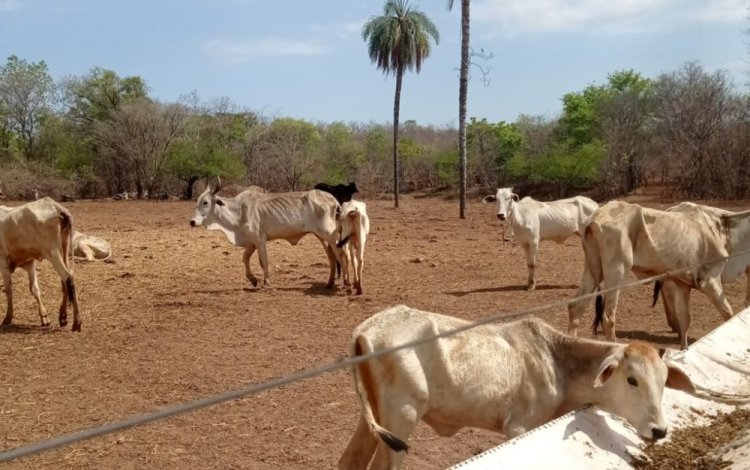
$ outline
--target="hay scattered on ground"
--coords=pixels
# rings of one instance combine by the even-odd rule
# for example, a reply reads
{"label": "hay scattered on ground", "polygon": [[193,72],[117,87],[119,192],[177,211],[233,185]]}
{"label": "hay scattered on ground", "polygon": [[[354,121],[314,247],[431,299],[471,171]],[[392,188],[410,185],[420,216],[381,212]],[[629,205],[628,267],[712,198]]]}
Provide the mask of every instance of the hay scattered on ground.
{"label": "hay scattered on ground", "polygon": [[719,413],[709,425],[688,427],[674,431],[669,442],[652,445],[644,450],[645,456],[636,457],[632,466],[637,469],[691,469],[704,470],[725,468],[733,462],[723,460],[719,450],[736,439],[741,431],[747,427],[750,422],[750,410],[737,407],[735,411],[728,413]]}

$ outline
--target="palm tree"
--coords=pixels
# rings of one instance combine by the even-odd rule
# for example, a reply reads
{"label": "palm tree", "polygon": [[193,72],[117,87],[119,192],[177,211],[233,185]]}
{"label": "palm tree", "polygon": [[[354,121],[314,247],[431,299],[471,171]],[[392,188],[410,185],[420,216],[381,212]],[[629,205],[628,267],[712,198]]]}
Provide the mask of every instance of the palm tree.
{"label": "palm tree", "polygon": [[395,207],[399,208],[399,171],[398,138],[400,97],[404,70],[415,70],[419,74],[423,61],[429,56],[431,49],[430,37],[437,45],[439,41],[439,32],[431,20],[422,12],[409,6],[409,0],[386,0],[382,16],[374,16],[363,26],[362,33],[363,40],[367,42],[369,56],[372,62],[387,75],[392,72],[396,77],[396,86],[394,102],[393,143],[394,185]]}
{"label": "palm tree", "polygon": [[[470,23],[470,0],[461,0],[461,60],[459,90],[459,174],[460,218],[465,219],[466,191],[466,114],[468,87],[468,73],[470,64],[469,51]],[[455,0],[448,0],[448,8],[452,9]]]}

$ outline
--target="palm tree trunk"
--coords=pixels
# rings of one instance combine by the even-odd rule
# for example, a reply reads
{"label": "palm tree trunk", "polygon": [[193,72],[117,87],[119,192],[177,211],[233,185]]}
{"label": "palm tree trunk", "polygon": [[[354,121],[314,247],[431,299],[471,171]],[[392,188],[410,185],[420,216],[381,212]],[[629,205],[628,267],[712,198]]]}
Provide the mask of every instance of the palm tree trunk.
{"label": "palm tree trunk", "polygon": [[470,63],[469,54],[470,20],[470,0],[461,0],[462,5],[461,22],[462,26],[461,35],[462,39],[461,44],[461,62],[460,75],[459,98],[459,180],[460,218],[465,220],[466,192],[466,155],[467,151],[466,146],[466,124],[467,102],[468,75]]}
{"label": "palm tree trunk", "polygon": [[393,145],[394,185],[394,207],[399,208],[399,175],[400,165],[398,149],[399,112],[400,108],[400,97],[402,85],[402,79],[404,70],[403,66],[399,66],[397,70],[396,79],[396,87],[394,100]]}

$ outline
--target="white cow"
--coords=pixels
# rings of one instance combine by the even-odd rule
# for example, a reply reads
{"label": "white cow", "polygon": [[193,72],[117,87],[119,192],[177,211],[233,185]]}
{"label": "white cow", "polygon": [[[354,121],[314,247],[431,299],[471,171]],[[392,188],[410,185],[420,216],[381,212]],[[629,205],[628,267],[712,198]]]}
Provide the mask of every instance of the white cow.
{"label": "white cow", "polygon": [[[654,307],[657,301],[661,289],[664,293],[663,298],[667,320],[674,332],[687,331],[690,322],[689,307],[689,299],[691,288],[684,284],[678,283],[670,279],[666,279],[662,281],[656,281],[654,287]],[[728,250],[732,255],[721,274],[721,283],[734,282],[745,272],[746,278],[746,287],[745,306],[750,306],[750,253],[738,253],[731,245]],[[720,227],[722,223],[722,216],[734,215],[737,213],[714,207],[687,202],[682,202],[667,209],[667,211],[688,213],[707,221],[711,225]],[[680,319],[678,312],[682,314]]]}
{"label": "white cow", "polygon": [[[352,368],[361,411],[356,430],[339,462],[339,469],[365,469],[374,454],[372,469],[394,469],[399,467],[408,447],[405,442],[419,421],[423,420],[442,436],[451,436],[464,427],[475,427],[498,431],[510,439],[588,403],[624,418],[646,439],[664,438],[668,429],[660,408],[664,386],[694,392],[690,379],[677,368],[666,365],[652,346],[642,342],[622,344],[572,338],[559,332],[539,319],[529,318],[504,324],[488,324],[359,363]],[[468,325],[464,320],[399,305],[374,314],[353,331],[352,356],[366,355]]]}
{"label": "white cow", "polygon": [[344,257],[346,264],[343,270],[345,283],[349,282],[349,269],[352,269],[353,283],[357,296],[362,294],[361,278],[364,261],[364,253],[366,242],[370,229],[370,224],[366,209],[366,205],[363,201],[351,200],[342,204],[342,212],[339,222],[341,226],[340,241],[337,246],[341,248],[348,245],[344,250]]}
{"label": "white cow", "polygon": [[110,244],[105,240],[99,237],[88,235],[74,230],[72,239],[74,256],[88,261],[101,260],[109,260],[112,256],[112,250]]}
{"label": "white cow", "polygon": [[314,234],[324,246],[329,259],[330,269],[328,288],[333,287],[336,261],[340,261],[342,250],[335,245],[338,228],[337,220],[340,213],[340,206],[333,196],[325,192],[317,190],[285,193],[265,193],[254,190],[246,190],[231,199],[217,196],[220,185],[212,190],[209,185],[199,198],[193,218],[189,222],[192,227],[202,225],[211,230],[221,230],[226,236],[229,242],[245,249],[243,260],[246,276],[253,286],[258,285],[258,279],[251,273],[249,262],[252,255],[257,248],[260,263],[264,272],[264,286],[270,286],[270,281],[266,241],[283,239],[295,245],[308,233]]}
{"label": "white cow", "polygon": [[[690,289],[698,289],[705,294],[722,314],[725,320],[732,316],[733,311],[723,292],[721,278],[731,249],[738,253],[750,249],[750,210],[712,220],[705,211],[691,212],[669,212],[646,208],[622,201],[611,201],[595,212],[585,230],[583,244],[585,256],[584,271],[577,296],[593,293],[601,284],[604,289],[614,288],[621,285],[628,271],[632,271],[639,279],[669,273],[669,279]],[[615,322],[619,290],[603,294],[603,301],[597,303],[594,331],[602,323],[607,340],[615,340]],[[569,304],[569,333],[576,335],[582,313],[588,303],[588,299]],[[680,340],[682,348],[687,348],[688,320],[681,323]],[[688,319],[687,304],[670,306],[676,309],[678,317]],[[669,292],[669,300],[687,301],[686,297]]]}
{"label": "white cow", "polygon": [[530,197],[526,197],[519,201],[518,196],[512,192],[512,188],[499,188],[495,195],[491,195],[484,198],[485,202],[497,201],[498,205],[497,217],[502,221],[507,220],[510,228],[517,242],[521,244],[526,254],[528,273],[528,290],[534,290],[536,283],[536,258],[539,242],[546,240],[553,240],[558,243],[562,243],[573,234],[581,234],[587,219],[599,207],[596,202],[584,196],[580,196],[548,202],[537,201]]}
{"label": "white cow", "polygon": [[30,290],[37,303],[42,326],[46,328],[50,324],[46,310],[41,300],[36,271],[35,262],[48,259],[60,277],[62,285],[62,300],[59,312],[59,326],[67,326],[67,307],[68,301],[72,302],[74,313],[73,331],[81,331],[81,321],[78,301],[72,269],[72,217],[69,211],[49,197],[44,198],[16,207],[0,206],[0,269],[2,273],[7,301],[7,312],[2,324],[7,325],[12,323],[14,314],[13,307],[12,274],[18,266],[25,269],[29,279]]}

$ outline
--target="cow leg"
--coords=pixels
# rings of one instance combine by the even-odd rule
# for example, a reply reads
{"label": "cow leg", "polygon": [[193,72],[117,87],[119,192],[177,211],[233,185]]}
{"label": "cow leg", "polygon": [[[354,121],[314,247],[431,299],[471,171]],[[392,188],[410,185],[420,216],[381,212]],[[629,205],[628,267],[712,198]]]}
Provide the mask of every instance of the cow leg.
{"label": "cow leg", "polygon": [[[408,438],[417,423],[419,418],[416,409],[410,404],[391,403],[386,408],[393,411],[381,417],[380,425],[405,442]],[[380,442],[377,449],[371,468],[373,470],[391,470],[400,468],[401,462],[405,456],[405,452],[397,452],[388,447],[384,442]]]}
{"label": "cow leg", "polygon": [[355,287],[357,295],[362,295],[363,292],[361,283],[362,281],[362,275],[364,260],[364,240],[360,239],[356,248],[356,259],[357,263],[356,270],[356,278]]}
{"label": "cow leg", "polygon": [[29,281],[29,288],[32,295],[36,300],[42,327],[48,327],[50,323],[46,310],[41,300],[40,291],[34,262],[31,262],[22,267],[26,270]]}
{"label": "cow leg", "polygon": [[257,248],[253,243],[245,248],[243,255],[243,262],[245,269],[245,273],[246,277],[253,286],[256,287],[258,283],[257,279],[252,273],[250,266],[250,258]]}
{"label": "cow leg", "polygon": [[93,251],[88,245],[84,244],[79,244],[79,248],[82,253],[83,254],[86,261],[93,261],[96,259],[95,255]]}
{"label": "cow leg", "polygon": [[[578,329],[580,325],[580,317],[590,302],[590,298],[574,301],[568,305],[569,317],[568,334],[572,336],[577,336]],[[579,289],[576,295],[576,298],[593,293],[596,289],[598,284],[594,278],[592,273],[588,267],[588,264],[584,268],[584,272],[581,280]]]}
{"label": "cow leg", "polygon": [[12,283],[11,272],[7,267],[3,266],[2,268],[2,273],[7,302],[7,308],[6,315],[1,325],[8,325],[12,323],[13,317],[13,300]]}
{"label": "cow leg", "polygon": [[726,298],[719,278],[712,277],[707,279],[704,288],[700,290],[707,296],[722,315],[725,321],[730,319],[733,315],[733,311],[731,306]]}
{"label": "cow leg", "polygon": [[[616,290],[603,294],[604,304],[604,312],[602,322],[605,338],[610,341],[615,341],[616,335],[615,330],[617,306],[620,294],[620,288]],[[613,263],[605,267],[607,271],[603,284],[604,289],[619,287],[629,268],[621,264]]]}
{"label": "cow leg", "polygon": [[260,263],[263,270],[264,276],[264,287],[271,287],[268,261],[266,240],[265,237],[262,237],[257,245],[258,254]]}
{"label": "cow leg", "polygon": [[528,272],[527,290],[535,290],[535,277],[536,265],[535,261],[538,249],[539,239],[532,239],[528,244],[524,244],[524,249],[526,253]]}
{"label": "cow leg", "polygon": [[675,304],[678,288],[675,281],[668,279],[664,279],[662,282],[661,292],[667,323],[673,332],[679,333],[680,331],[679,321],[677,315],[677,308]]}
{"label": "cow leg", "polygon": [[60,313],[59,318],[60,326],[65,326],[67,323],[67,302],[69,301],[73,304],[74,316],[72,331],[76,331],[80,332],[82,323],[80,315],[79,306],[74,277],[68,270],[63,255],[60,251],[56,250],[48,254],[47,257],[62,280],[63,288],[63,299],[60,308]]}
{"label": "cow leg", "polygon": [[337,261],[340,263],[343,276],[345,280],[349,279],[348,263],[344,254],[345,249],[341,249],[336,246],[336,233],[333,233],[327,240],[317,234],[315,234],[323,246],[329,261],[330,270],[327,288],[333,288],[335,284],[336,267]]}
{"label": "cow leg", "polygon": [[691,320],[689,309],[689,303],[691,291],[690,287],[683,285],[679,285],[675,284],[671,296],[677,323],[677,330],[681,347],[682,350],[687,349],[688,345],[688,330],[690,326]]}
{"label": "cow leg", "polygon": [[338,463],[339,470],[366,469],[379,443],[379,439],[372,433],[364,417],[360,415],[356,429]]}

